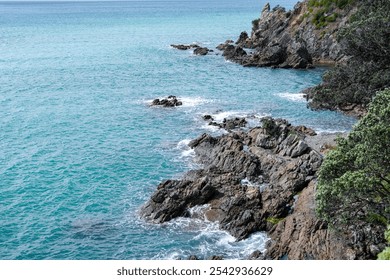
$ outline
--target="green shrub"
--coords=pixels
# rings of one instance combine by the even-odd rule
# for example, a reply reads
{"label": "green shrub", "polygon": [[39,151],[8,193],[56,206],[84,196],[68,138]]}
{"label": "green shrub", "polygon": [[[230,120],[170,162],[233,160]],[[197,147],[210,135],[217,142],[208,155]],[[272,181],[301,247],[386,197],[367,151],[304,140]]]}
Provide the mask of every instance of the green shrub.
{"label": "green shrub", "polygon": [[376,95],[366,116],[360,120],[346,139],[339,139],[337,148],[329,152],[320,169],[316,198],[318,215],[333,225],[353,224],[357,220],[378,224],[388,224],[390,220],[390,107],[390,89],[386,89]]}
{"label": "green shrub", "polygon": [[274,225],[275,225],[284,220],[286,218],[284,218],[269,217],[265,220],[268,222]]}
{"label": "green shrub", "polygon": [[[378,259],[381,260],[390,260],[390,247],[386,247],[378,256]],[[385,237],[389,245],[390,243],[390,226],[388,226],[387,231],[385,233]]]}
{"label": "green shrub", "polygon": [[329,22],[333,22],[337,20],[338,15],[335,11],[335,8],[343,9],[347,7],[348,5],[353,4],[356,0],[308,0],[308,11],[313,15],[312,19],[312,23],[318,28],[322,28],[326,26]]}

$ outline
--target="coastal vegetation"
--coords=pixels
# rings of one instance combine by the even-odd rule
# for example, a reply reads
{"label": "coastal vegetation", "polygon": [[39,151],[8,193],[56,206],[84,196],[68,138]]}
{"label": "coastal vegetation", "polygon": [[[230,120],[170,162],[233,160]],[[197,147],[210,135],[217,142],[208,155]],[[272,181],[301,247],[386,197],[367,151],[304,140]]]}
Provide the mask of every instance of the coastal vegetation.
{"label": "coastal vegetation", "polygon": [[[383,260],[390,260],[390,246],[388,247],[387,247],[378,255],[378,259]],[[389,245],[390,243],[390,226],[388,226],[387,231],[385,233],[385,237]]]}
{"label": "coastal vegetation", "polygon": [[322,83],[311,90],[311,94],[308,95],[312,97],[311,107],[316,108],[335,109],[342,109],[353,104],[366,108],[372,99],[376,92],[384,89],[390,86],[390,1],[384,0],[364,0],[360,2],[358,10],[349,20],[349,24],[338,32],[338,40],[340,44],[345,46],[345,53],[349,58],[346,63],[338,65],[324,74]]}
{"label": "coastal vegetation", "polygon": [[339,15],[338,11],[346,8],[352,4],[356,2],[356,0],[308,0],[308,12],[305,16],[312,16],[312,23],[318,28],[322,28],[327,26],[329,22],[334,22]]}
{"label": "coastal vegetation", "polygon": [[[335,228],[360,224],[372,224],[386,227],[390,221],[390,100],[390,89],[386,89],[378,93],[370,105],[367,115],[362,118],[354,128],[346,139],[342,138],[338,139],[338,146],[334,150],[329,152],[320,169],[316,198],[317,202],[317,211],[320,217],[324,219]],[[389,247],[386,253],[382,253],[382,257],[389,256]],[[387,231],[387,238],[390,238],[390,233]]]}

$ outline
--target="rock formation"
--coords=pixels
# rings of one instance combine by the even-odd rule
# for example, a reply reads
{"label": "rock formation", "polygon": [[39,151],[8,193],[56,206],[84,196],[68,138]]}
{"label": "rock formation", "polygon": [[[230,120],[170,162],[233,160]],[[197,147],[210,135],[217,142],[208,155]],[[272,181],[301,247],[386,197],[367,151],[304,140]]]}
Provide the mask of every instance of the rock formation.
{"label": "rock formation", "polygon": [[206,55],[210,52],[213,52],[213,50],[211,50],[205,47],[202,47],[196,44],[185,45],[181,44],[175,45],[177,44],[171,44],[171,48],[172,47],[179,50],[185,50],[194,49],[193,52],[194,55]]}
{"label": "rock formation", "polygon": [[171,95],[166,98],[159,100],[161,99],[154,99],[150,105],[151,106],[157,106],[168,107],[172,107],[181,106],[182,104],[183,103],[179,100],[178,100],[176,96]]}
{"label": "rock formation", "polygon": [[[262,118],[262,126],[243,131],[239,129],[217,137],[204,134],[190,142],[189,146],[195,151],[197,162],[204,164],[202,169],[189,171],[179,180],[166,180],[159,184],[155,192],[141,210],[141,216],[152,222],[163,223],[177,217],[192,217],[191,207],[201,205],[205,206],[202,213],[207,220],[219,223],[220,228],[227,231],[238,240],[244,239],[256,231],[267,231],[271,239],[264,255],[257,251],[250,255],[248,259],[372,259],[386,246],[381,231],[373,227],[354,228],[346,232],[337,232],[328,228],[327,224],[316,217],[315,210],[315,191],[316,173],[322,162],[323,157],[316,149],[320,149],[319,136],[311,136],[315,132],[305,127],[296,127],[281,119]],[[326,135],[326,141],[333,141],[335,136]],[[307,143],[316,143],[314,148]]]}
{"label": "rock formation", "polygon": [[[234,45],[232,42],[226,42],[218,46],[218,49],[223,50],[225,58],[246,66],[290,68],[309,68],[318,63],[332,63],[343,60],[345,57],[342,45],[336,41],[336,33],[338,29],[345,25],[347,19],[353,10],[351,9],[339,9],[335,8],[334,17],[329,17],[326,27],[314,25],[312,17],[315,16],[316,8],[309,7],[308,1],[297,3],[292,11],[287,11],[283,8],[278,6],[271,10],[270,5],[266,4],[261,13],[260,19],[253,21],[252,31],[250,37],[246,32],[242,32]],[[250,49],[249,52],[244,49]]]}
{"label": "rock formation", "polygon": [[223,123],[218,123],[214,121],[213,120],[211,116],[204,116],[204,119],[207,120],[211,120],[213,121],[209,122],[209,125],[216,126],[218,127],[226,130],[229,131],[236,128],[245,127],[247,123],[246,119],[237,117],[232,119],[226,119],[226,118],[221,122]]}
{"label": "rock formation", "polygon": [[155,222],[162,223],[170,220],[176,217],[189,215],[189,209],[197,205],[209,205],[205,213],[208,220],[219,222],[221,228],[228,231],[239,240],[247,237],[253,232],[269,229],[272,225],[269,220],[285,218],[293,210],[294,196],[305,188],[313,178],[322,161],[321,155],[312,149],[305,143],[303,134],[296,132],[290,124],[283,120],[275,120],[268,118],[263,120],[263,127],[254,128],[246,133],[239,131],[216,137],[204,134],[191,142],[189,146],[194,149],[199,162],[205,164],[203,169],[189,172],[180,180],[169,180],[162,182],[142,210],[142,216]]}

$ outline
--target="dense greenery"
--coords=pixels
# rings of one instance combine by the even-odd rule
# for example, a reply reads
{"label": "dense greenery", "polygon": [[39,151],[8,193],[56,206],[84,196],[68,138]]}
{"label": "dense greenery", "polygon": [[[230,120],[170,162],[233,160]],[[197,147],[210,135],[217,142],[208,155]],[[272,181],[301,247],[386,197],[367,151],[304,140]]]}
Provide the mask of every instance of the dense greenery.
{"label": "dense greenery", "polygon": [[[390,260],[390,247],[386,247],[388,248],[385,248],[383,252],[382,252],[378,255],[378,259],[383,260]],[[390,243],[390,226],[388,226],[387,231],[385,233],[385,237],[389,245]]]}
{"label": "dense greenery", "polygon": [[341,9],[345,7],[350,4],[354,3],[357,0],[309,0],[308,2],[308,6],[311,7],[332,8],[330,7],[335,6],[336,6]]}
{"label": "dense greenery", "polygon": [[345,8],[357,0],[308,0],[308,9],[312,17],[312,22],[317,28],[321,28],[325,27],[329,22],[334,22],[339,15],[336,10],[336,8],[341,9]]}
{"label": "dense greenery", "polygon": [[357,13],[351,18],[348,26],[340,31],[338,36],[340,43],[345,45],[346,53],[351,56],[346,65],[340,65],[327,72],[323,78],[323,83],[313,89],[311,95],[313,99],[312,106],[315,108],[327,108],[332,109],[350,104],[359,104],[364,106],[368,104],[377,91],[381,90],[390,86],[390,1],[386,0],[360,0],[360,5]]}
{"label": "dense greenery", "polygon": [[329,153],[322,164],[319,175],[317,194],[316,198],[318,215],[336,227],[353,224],[358,221],[370,224],[389,224],[390,218],[390,104],[390,89],[386,89],[376,95],[369,108],[367,115],[360,120],[346,139],[339,139],[337,148]]}

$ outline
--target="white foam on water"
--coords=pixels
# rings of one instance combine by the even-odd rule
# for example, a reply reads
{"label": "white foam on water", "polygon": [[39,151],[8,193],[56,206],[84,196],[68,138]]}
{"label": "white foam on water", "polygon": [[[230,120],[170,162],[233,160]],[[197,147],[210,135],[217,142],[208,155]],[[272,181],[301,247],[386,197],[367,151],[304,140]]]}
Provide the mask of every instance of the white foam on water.
{"label": "white foam on water", "polygon": [[210,125],[207,123],[208,124],[204,124],[200,127],[204,130],[207,130],[211,132],[212,133],[218,133],[223,134],[221,133],[222,129],[216,126],[212,125]]}
{"label": "white foam on water", "polygon": [[319,134],[331,134],[340,133],[340,134],[348,132],[347,130],[342,130],[326,129],[315,129],[316,133]]}
{"label": "white foam on water", "polygon": [[216,228],[212,228],[202,232],[193,239],[200,242],[199,250],[204,257],[209,257],[213,255],[221,255],[225,259],[244,259],[257,250],[264,252],[266,243],[269,239],[266,234],[262,232],[258,232],[251,235],[245,240],[238,241],[232,236],[227,232]]}
{"label": "white foam on water", "polygon": [[185,107],[183,108],[190,107],[194,107],[208,103],[210,103],[213,101],[200,97],[183,97],[177,96],[177,99],[180,101],[182,101],[183,105],[179,107]]}
{"label": "white foam on water", "polygon": [[[261,126],[260,120],[265,117],[271,115],[267,114],[255,114],[250,112],[236,111],[223,111],[212,114],[206,113],[201,114],[204,115],[210,115],[213,117],[213,121],[218,123],[222,123],[225,119],[230,119],[238,117],[241,118],[245,118],[247,122],[247,123],[245,127],[241,127],[241,129],[247,130],[252,128]],[[212,133],[216,133],[223,134],[227,132],[223,129],[213,125],[209,125],[209,121],[205,121],[201,127],[202,129],[210,131]]]}
{"label": "white foam on water", "polygon": [[205,212],[210,206],[209,204],[206,204],[202,205],[198,205],[193,207],[189,209],[190,216],[193,217],[197,218],[197,217],[201,219],[205,219],[204,216]]}
{"label": "white foam on water", "polygon": [[223,122],[224,119],[227,119],[237,117],[246,117],[247,115],[248,114],[238,111],[222,111],[224,112],[220,112],[210,115],[213,117],[214,121],[219,122]]}
{"label": "white foam on water", "polygon": [[192,244],[190,249],[173,249],[174,251],[161,252],[156,258],[161,259],[176,259],[180,258],[185,259],[192,255],[196,255],[198,258],[203,259],[208,258],[214,255],[222,256],[225,259],[245,259],[252,253],[257,250],[264,252],[266,243],[269,239],[264,232],[258,232],[251,235],[245,240],[238,241],[231,235],[227,232],[219,228],[219,223],[207,221],[204,216],[204,212],[210,205],[203,205],[201,206],[195,206],[189,210],[191,216],[196,217],[194,218],[180,217],[166,223],[165,224],[168,230],[175,232],[182,231],[195,233],[195,236],[188,242]]}
{"label": "white foam on water", "polygon": [[193,158],[195,155],[195,151],[188,146],[191,140],[189,139],[183,139],[185,140],[181,140],[177,145],[177,150],[178,148],[181,152],[180,158]]}
{"label": "white foam on water", "polygon": [[276,95],[284,99],[286,99],[295,102],[306,102],[306,100],[303,93],[293,93],[286,92],[282,93],[277,93]]}

